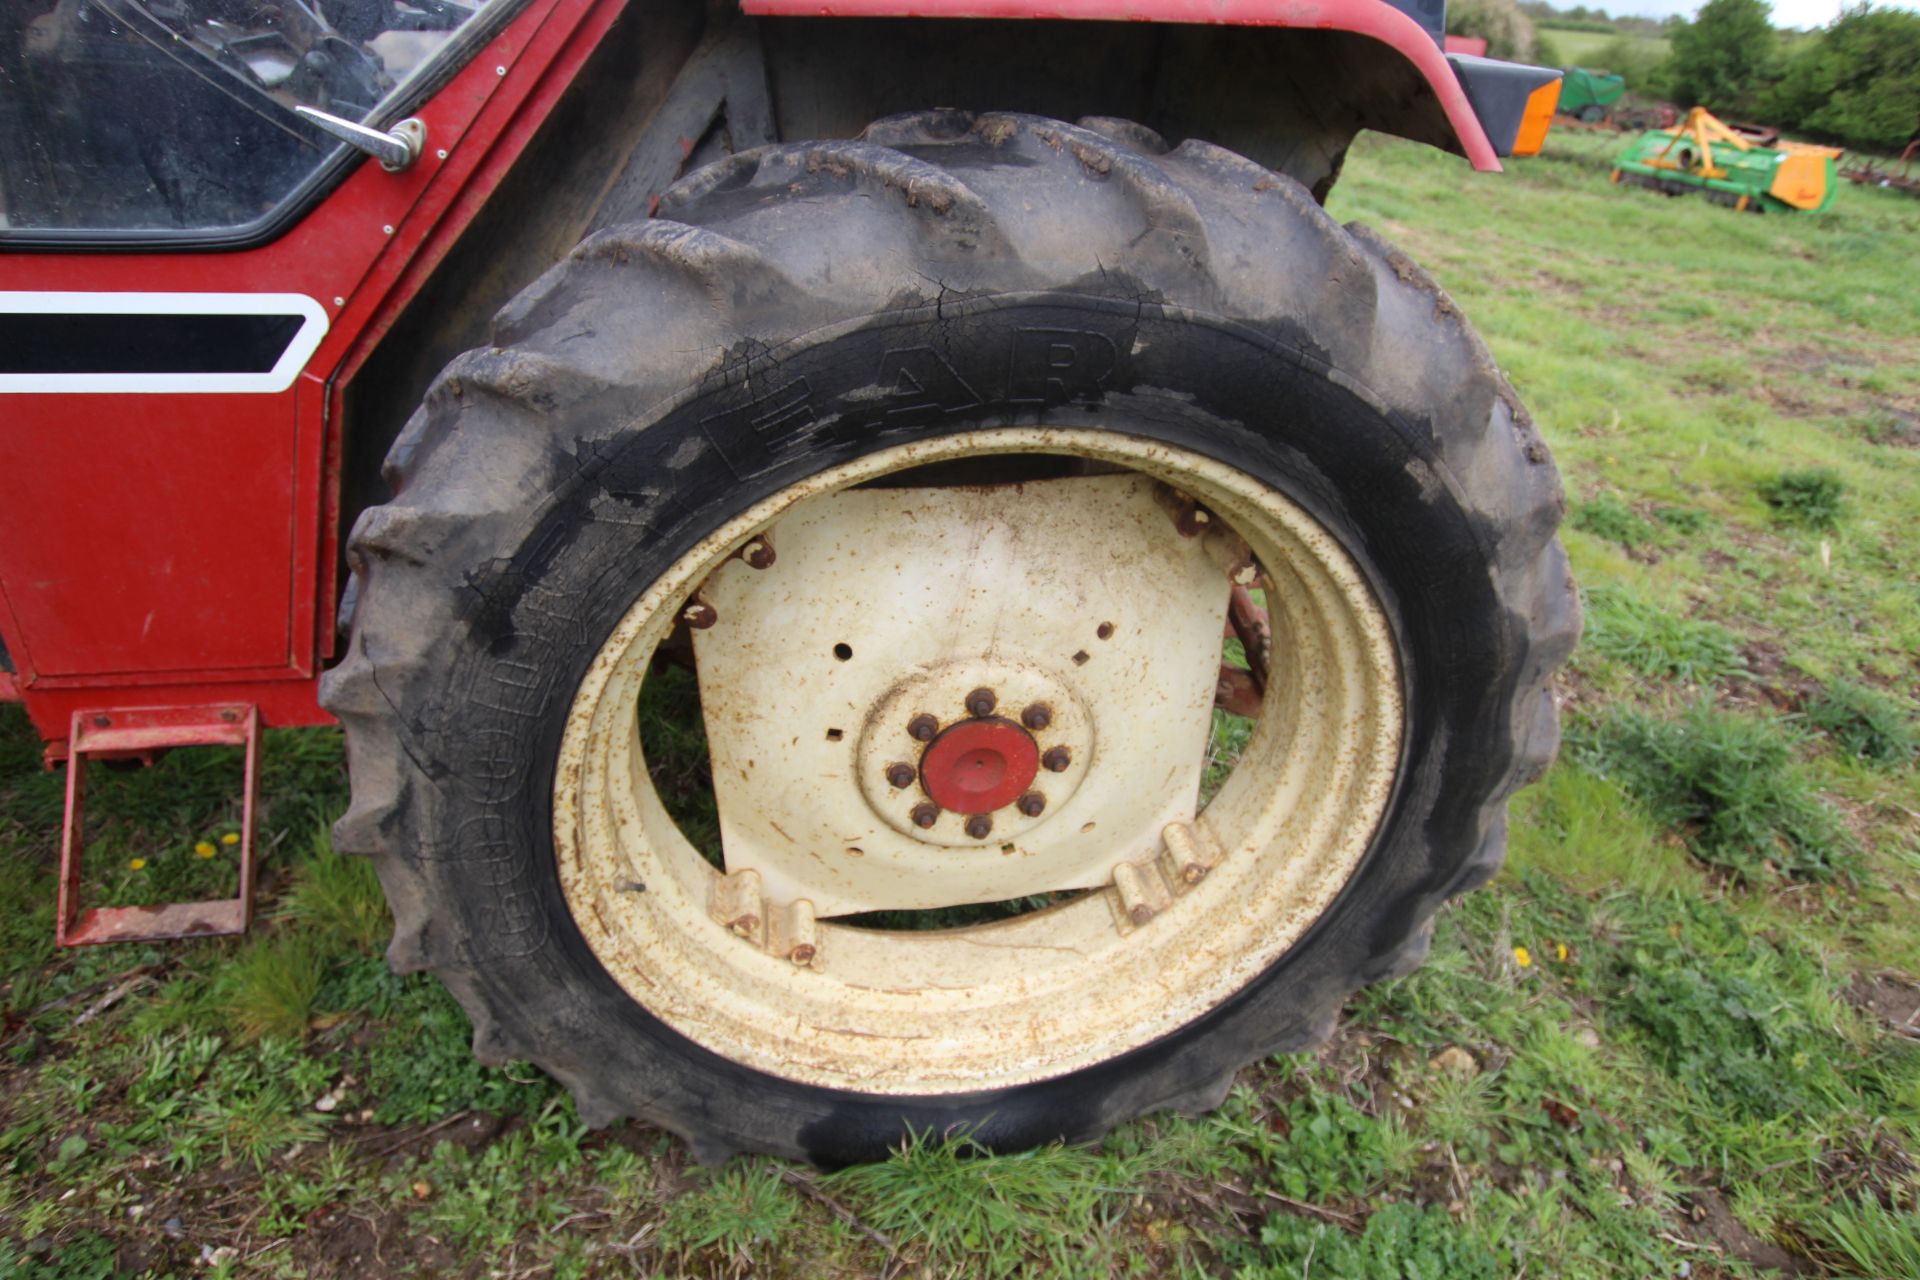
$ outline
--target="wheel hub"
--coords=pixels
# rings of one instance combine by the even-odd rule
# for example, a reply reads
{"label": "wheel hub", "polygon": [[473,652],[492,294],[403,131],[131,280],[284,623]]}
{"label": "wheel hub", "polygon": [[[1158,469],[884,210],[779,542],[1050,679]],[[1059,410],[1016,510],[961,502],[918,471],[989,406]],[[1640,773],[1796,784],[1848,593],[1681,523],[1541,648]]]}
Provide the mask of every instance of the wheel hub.
{"label": "wheel hub", "polygon": [[[1083,699],[1062,676],[1029,663],[965,660],[942,664],[926,674],[902,680],[887,691],[871,710],[855,757],[860,788],[870,810],[894,831],[922,844],[960,849],[1022,840],[1065,810],[1083,781],[1095,754],[1093,720]],[[1003,715],[976,716],[967,702],[983,690],[992,690],[997,708],[1016,714],[1045,707],[1044,725],[1031,730]],[[982,816],[991,818],[985,831],[966,820]]]}
{"label": "wheel hub", "polygon": [[983,815],[1011,806],[1025,794],[1040,769],[1040,751],[1032,736],[1019,725],[998,716],[954,724],[939,735],[927,749],[921,760],[920,780],[933,802],[942,808],[964,814]]}

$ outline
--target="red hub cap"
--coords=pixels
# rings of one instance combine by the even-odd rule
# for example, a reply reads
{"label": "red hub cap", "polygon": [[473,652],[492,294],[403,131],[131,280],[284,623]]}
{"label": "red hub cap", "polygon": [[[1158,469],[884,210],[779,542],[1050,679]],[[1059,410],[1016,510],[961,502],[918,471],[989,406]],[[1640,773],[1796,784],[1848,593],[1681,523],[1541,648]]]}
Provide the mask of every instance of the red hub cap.
{"label": "red hub cap", "polygon": [[1039,750],[1033,738],[1018,724],[997,716],[959,722],[943,732],[927,747],[921,762],[921,780],[928,794],[942,809],[967,814],[986,814],[1010,805],[1028,790],[1039,768]]}

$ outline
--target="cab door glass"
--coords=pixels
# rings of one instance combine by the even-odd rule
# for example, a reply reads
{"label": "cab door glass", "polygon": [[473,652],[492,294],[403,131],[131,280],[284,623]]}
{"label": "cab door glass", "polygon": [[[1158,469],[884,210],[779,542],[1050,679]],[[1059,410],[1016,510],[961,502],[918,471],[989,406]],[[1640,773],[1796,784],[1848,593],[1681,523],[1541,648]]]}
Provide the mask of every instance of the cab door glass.
{"label": "cab door glass", "polygon": [[221,232],[264,222],[343,159],[343,145],[298,116],[293,108],[304,104],[353,121],[381,121],[438,73],[466,58],[514,0],[0,0],[0,239],[34,231]]}

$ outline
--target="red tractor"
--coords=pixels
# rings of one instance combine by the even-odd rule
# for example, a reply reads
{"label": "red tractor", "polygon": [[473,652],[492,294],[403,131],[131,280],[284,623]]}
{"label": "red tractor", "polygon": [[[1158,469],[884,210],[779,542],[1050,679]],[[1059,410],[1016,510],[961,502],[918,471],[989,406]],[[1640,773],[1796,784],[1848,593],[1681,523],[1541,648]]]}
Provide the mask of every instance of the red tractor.
{"label": "red tractor", "polygon": [[[1089,1137],[1151,1109],[1212,1107],[1243,1063],[1322,1039],[1350,991],[1419,963],[1437,906],[1497,869],[1509,795],[1546,767],[1558,735],[1547,679],[1575,642],[1579,608],[1555,534],[1564,499],[1545,445],[1485,348],[1443,291],[1377,234],[1322,210],[1356,132],[1373,128],[1456,152],[1484,171],[1541,145],[1556,73],[1443,52],[1440,0],[745,0],[148,0],[15,0],[0,17],[0,698],[21,700],[69,782],[58,929],[65,944],[239,931],[250,915],[252,847],[237,899],[129,909],[82,902],[86,766],[219,742],[252,756],[263,727],[342,723],[353,791],[334,844],[375,859],[395,916],[392,965],[437,972],[470,1012],[479,1056],[532,1059],[571,1088],[589,1124],[638,1115],[682,1134],[703,1160],[750,1148],[835,1164],[880,1156],[905,1133],[963,1126],[994,1149]],[[1209,751],[1243,741],[1231,773]]]}

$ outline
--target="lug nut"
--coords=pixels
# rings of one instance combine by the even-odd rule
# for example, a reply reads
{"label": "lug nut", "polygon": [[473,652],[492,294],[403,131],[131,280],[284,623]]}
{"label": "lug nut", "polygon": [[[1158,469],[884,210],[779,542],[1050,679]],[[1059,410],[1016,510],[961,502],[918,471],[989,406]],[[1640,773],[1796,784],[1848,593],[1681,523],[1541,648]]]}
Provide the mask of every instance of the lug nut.
{"label": "lug nut", "polygon": [[1037,731],[1046,729],[1051,723],[1051,709],[1046,703],[1034,703],[1024,709],[1021,716],[1022,722],[1028,729]]}
{"label": "lug nut", "polygon": [[717,612],[710,603],[697,599],[683,611],[683,618],[689,626],[695,629],[709,629],[717,623]]}
{"label": "lug nut", "polygon": [[1046,797],[1040,792],[1029,792],[1019,798],[1016,804],[1020,813],[1027,817],[1037,817],[1044,811],[1046,804]]}
{"label": "lug nut", "polygon": [[994,691],[988,688],[977,688],[966,696],[965,705],[970,714],[977,717],[983,717],[991,714],[997,705],[997,697]]}
{"label": "lug nut", "polygon": [[929,742],[937,735],[939,726],[937,720],[930,714],[922,713],[913,717],[908,723],[907,730],[910,737],[921,742]]}
{"label": "lug nut", "polygon": [[775,562],[776,555],[770,539],[765,535],[759,535],[745,544],[741,551],[741,557],[752,569],[765,570]]}
{"label": "lug nut", "polygon": [[915,806],[911,814],[911,818],[916,827],[923,829],[929,829],[934,825],[941,811],[937,805],[929,802],[924,802]]}
{"label": "lug nut", "polygon": [[1042,757],[1041,763],[1048,771],[1057,773],[1065,771],[1071,762],[1071,752],[1066,746],[1056,746],[1047,750]]}
{"label": "lug nut", "polygon": [[890,785],[897,789],[904,789],[912,783],[915,777],[915,771],[912,766],[903,762],[896,762],[886,767],[885,775]]}
{"label": "lug nut", "polygon": [[975,839],[986,839],[991,833],[993,825],[991,817],[985,814],[976,814],[970,816],[966,821],[964,829],[968,836]]}

